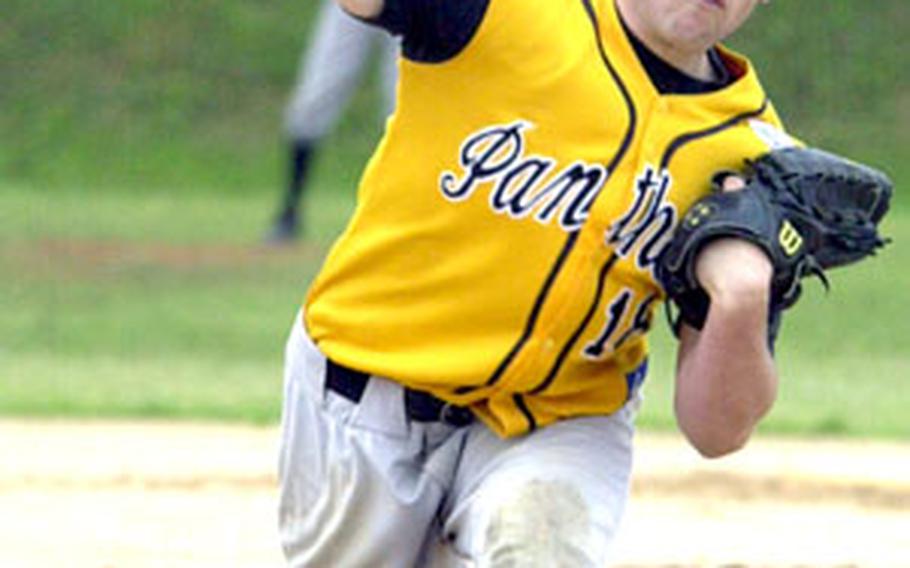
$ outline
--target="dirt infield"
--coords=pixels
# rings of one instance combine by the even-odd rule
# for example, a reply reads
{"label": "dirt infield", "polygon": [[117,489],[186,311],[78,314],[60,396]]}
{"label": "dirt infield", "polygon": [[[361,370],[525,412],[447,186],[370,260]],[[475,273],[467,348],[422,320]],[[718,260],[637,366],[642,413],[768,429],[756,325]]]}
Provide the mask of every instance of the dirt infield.
{"label": "dirt infield", "polygon": [[[282,565],[274,527],[276,429],[190,425],[0,421],[0,567],[23,568],[58,566],[86,568],[278,567]],[[720,461],[702,461],[678,437],[641,435],[632,503],[617,552],[620,567],[910,567],[910,444],[779,441],[758,437],[746,451]]]}

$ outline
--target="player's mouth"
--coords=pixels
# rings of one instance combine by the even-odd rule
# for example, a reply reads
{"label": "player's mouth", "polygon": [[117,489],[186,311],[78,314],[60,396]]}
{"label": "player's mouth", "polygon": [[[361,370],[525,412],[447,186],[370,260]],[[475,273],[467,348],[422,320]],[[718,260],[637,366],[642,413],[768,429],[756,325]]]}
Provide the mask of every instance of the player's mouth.
{"label": "player's mouth", "polygon": [[703,4],[705,4],[711,7],[723,10],[726,6],[726,0],[701,0]]}

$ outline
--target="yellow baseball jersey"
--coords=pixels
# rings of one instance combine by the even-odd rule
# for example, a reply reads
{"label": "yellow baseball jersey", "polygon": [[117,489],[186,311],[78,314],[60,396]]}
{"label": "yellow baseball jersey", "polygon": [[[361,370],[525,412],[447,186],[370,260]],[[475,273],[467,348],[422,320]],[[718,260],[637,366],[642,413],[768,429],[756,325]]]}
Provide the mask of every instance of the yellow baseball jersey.
{"label": "yellow baseball jersey", "polygon": [[517,435],[567,417],[611,413],[622,406],[643,376],[648,350],[645,334],[664,295],[653,274],[654,262],[683,212],[709,189],[709,178],[719,169],[740,169],[746,160],[788,140],[748,61],[725,48],[719,52],[738,78],[721,90],[698,95],[661,95],[653,85],[629,41],[612,0],[492,0],[468,45],[452,58],[438,63],[401,62],[397,109],[361,180],[354,218],[330,252],[305,301],[305,325],[322,352],[340,364],[429,392],[447,401],[466,405],[501,437]]}

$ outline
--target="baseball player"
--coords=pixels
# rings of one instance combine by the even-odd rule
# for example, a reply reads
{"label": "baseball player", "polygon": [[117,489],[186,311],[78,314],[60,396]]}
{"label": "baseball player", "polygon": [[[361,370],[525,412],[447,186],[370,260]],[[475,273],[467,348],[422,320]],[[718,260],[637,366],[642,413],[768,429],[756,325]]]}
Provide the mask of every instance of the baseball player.
{"label": "baseball player", "polygon": [[[708,193],[712,175],[774,150],[797,145],[784,131],[748,60],[717,43],[744,23],[760,0],[338,0],[346,11],[403,38],[397,108],[361,180],[354,217],[327,257],[293,325],[287,345],[280,473],[280,529],[284,551],[290,566],[398,567],[409,566],[604,566],[628,498],[635,414],[647,368],[647,330],[666,293],[655,277],[655,266],[685,210]],[[775,400],[778,378],[767,340],[772,263],[761,248],[741,238],[715,238],[698,249],[692,272],[711,303],[700,331],[685,323],[681,327],[675,394],[677,422],[691,444],[706,457],[721,456],[741,448]],[[745,182],[729,176],[724,188],[734,190]]]}
{"label": "baseball player", "polygon": [[394,109],[394,95],[397,73],[398,44],[392,36],[358,21],[346,14],[332,0],[326,0],[321,10],[312,39],[302,59],[295,88],[285,112],[285,128],[290,144],[288,185],[282,195],[279,211],[266,238],[267,242],[282,243],[294,239],[301,230],[300,205],[315,147],[337,122],[340,115],[354,91],[367,60],[376,49],[380,52],[380,73],[382,96],[380,114],[386,118]]}

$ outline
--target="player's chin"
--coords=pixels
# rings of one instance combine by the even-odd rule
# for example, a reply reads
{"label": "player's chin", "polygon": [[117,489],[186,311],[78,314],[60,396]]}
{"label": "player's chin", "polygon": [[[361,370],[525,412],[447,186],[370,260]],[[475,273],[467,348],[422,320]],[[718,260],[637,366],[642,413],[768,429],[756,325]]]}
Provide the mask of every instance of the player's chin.
{"label": "player's chin", "polygon": [[718,30],[718,26],[709,25],[702,21],[688,23],[683,21],[676,31],[676,47],[684,50],[687,52],[699,52],[706,51],[718,43],[724,37]]}
{"label": "player's chin", "polygon": [[696,49],[701,50],[710,48],[723,38],[725,30],[723,14],[711,13],[696,9],[681,15],[674,23],[672,32],[678,47],[682,47],[688,50]]}

